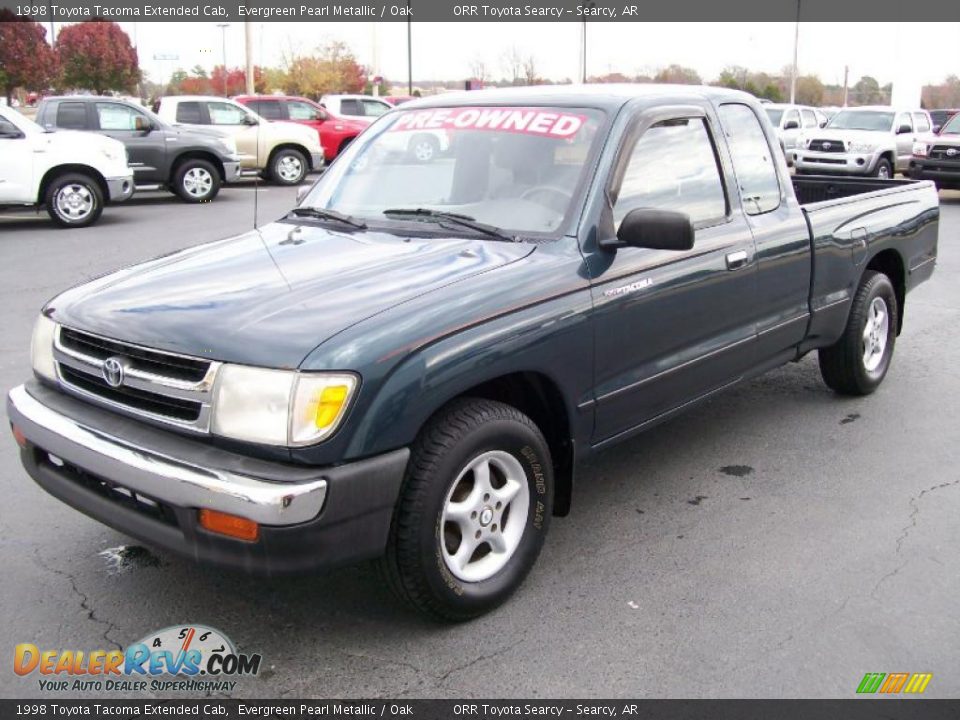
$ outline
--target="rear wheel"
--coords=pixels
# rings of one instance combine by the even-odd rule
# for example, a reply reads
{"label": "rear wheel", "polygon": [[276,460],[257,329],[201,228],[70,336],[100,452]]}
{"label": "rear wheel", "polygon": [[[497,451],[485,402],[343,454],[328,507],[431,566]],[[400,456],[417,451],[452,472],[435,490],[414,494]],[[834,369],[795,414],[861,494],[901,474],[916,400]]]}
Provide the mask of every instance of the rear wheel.
{"label": "rear wheel", "polygon": [[439,141],[431,135],[422,135],[415,136],[411,139],[408,151],[410,158],[419,163],[427,163],[431,162],[439,155],[440,149]]}
{"label": "rear wheel", "polygon": [[209,202],[217,196],[221,184],[219,172],[209,161],[198,159],[188,159],[181,163],[174,172],[173,190],[184,202],[195,203]]}
{"label": "rear wheel", "polygon": [[454,402],[439,413],[427,424],[414,446],[407,476],[394,515],[384,568],[391,585],[400,597],[421,611],[438,619],[460,621],[475,617],[501,604],[517,589],[533,565],[544,542],[553,504],[553,474],[549,449],[541,432],[525,414],[503,403],[478,399],[466,399]]}
{"label": "rear wheel", "polygon": [[55,178],[47,188],[45,200],[46,209],[52,220],[59,226],[77,228],[90,226],[96,222],[103,210],[103,194],[97,179],[82,173],[68,173]]}
{"label": "rear wheel", "polygon": [[819,363],[822,377],[827,385],[836,392],[847,395],[866,395],[872,393],[882,382],[889,368],[894,349],[898,324],[899,310],[896,294],[890,279],[886,275],[872,271],[866,271],[855,296],[844,334],[833,346],[819,350]]}
{"label": "rear wheel", "polygon": [[277,184],[288,186],[297,185],[301,183],[307,174],[308,166],[305,156],[300,151],[290,148],[280,150],[274,154],[270,164],[270,177]]}

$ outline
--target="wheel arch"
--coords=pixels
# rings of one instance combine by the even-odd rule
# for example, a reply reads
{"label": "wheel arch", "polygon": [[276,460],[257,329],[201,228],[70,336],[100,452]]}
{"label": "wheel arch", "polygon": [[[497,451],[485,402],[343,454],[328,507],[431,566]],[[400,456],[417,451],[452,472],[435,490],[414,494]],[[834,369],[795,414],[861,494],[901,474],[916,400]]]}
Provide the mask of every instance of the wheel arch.
{"label": "wheel arch", "polygon": [[291,141],[280,143],[272,148],[268,157],[267,164],[267,169],[270,169],[277,154],[284,150],[295,150],[303,155],[308,168],[313,171],[311,154],[306,147],[296,142]]}
{"label": "wheel arch", "polygon": [[108,186],[102,174],[92,166],[80,164],[63,164],[49,169],[43,176],[38,187],[37,204],[45,202],[47,192],[50,186],[57,178],[70,173],[77,173],[89,175],[98,183],[105,206],[110,200]]}
{"label": "wheel arch", "polygon": [[176,156],[171,164],[170,170],[168,174],[167,182],[172,184],[176,173],[181,165],[185,162],[192,159],[204,160],[212,163],[219,173],[221,182],[226,180],[224,168],[222,160],[214,153],[206,150],[193,149],[183,151]]}
{"label": "wheel arch", "polygon": [[889,278],[894,288],[897,300],[898,310],[898,317],[897,336],[902,331],[905,306],[906,284],[905,264],[902,257],[898,251],[890,248],[881,251],[870,258],[865,270],[880,272]]}

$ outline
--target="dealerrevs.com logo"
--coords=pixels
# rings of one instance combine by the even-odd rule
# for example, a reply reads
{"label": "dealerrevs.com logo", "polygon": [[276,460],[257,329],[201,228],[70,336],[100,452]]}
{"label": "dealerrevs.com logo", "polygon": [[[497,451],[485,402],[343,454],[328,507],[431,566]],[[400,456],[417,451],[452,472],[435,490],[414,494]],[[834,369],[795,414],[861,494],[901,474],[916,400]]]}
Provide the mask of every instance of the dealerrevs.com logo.
{"label": "dealerrevs.com logo", "polygon": [[37,676],[38,687],[43,692],[84,691],[108,692],[207,691],[232,691],[237,683],[236,677],[256,675],[260,670],[261,655],[238,653],[233,643],[222,632],[207,626],[195,624],[169,627],[151,634],[121,650],[63,650],[41,649],[33,643],[16,644],[14,656],[14,671],[21,676]]}

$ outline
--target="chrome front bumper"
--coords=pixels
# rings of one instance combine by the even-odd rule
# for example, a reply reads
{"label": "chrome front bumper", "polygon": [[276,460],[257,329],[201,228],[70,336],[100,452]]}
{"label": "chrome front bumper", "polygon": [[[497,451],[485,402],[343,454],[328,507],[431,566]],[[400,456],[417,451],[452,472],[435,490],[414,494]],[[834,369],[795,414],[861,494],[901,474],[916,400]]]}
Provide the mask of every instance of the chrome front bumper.
{"label": "chrome front bumper", "polygon": [[853,175],[872,175],[882,155],[880,151],[869,153],[834,153],[808,150],[798,147],[789,152],[794,158],[794,165],[797,169],[822,174],[835,173]]}
{"label": "chrome front bumper", "polygon": [[22,384],[9,392],[6,411],[11,422],[31,444],[54,457],[144,496],[180,507],[216,510],[250,519],[263,525],[286,526],[307,522],[317,517],[323,507],[327,492],[327,480],[320,478],[302,479],[296,482],[278,482],[165,454],[83,424],[41,403]]}

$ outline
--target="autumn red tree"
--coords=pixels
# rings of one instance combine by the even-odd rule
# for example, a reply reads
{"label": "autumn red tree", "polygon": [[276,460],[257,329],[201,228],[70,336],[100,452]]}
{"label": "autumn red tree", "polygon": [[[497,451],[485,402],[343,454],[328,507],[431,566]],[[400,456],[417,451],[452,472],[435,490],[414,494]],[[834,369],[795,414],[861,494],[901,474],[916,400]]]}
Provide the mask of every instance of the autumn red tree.
{"label": "autumn red tree", "polygon": [[65,26],[60,30],[55,47],[59,57],[63,83],[66,87],[90,89],[101,95],[109,90],[132,91],[141,78],[137,53],[131,44],[129,37],[117,23],[98,19]]}
{"label": "autumn red tree", "polygon": [[23,87],[38,90],[45,89],[51,85],[57,74],[57,64],[55,54],[46,41],[46,30],[42,25],[26,18],[17,17],[11,10],[3,9],[0,13],[0,83],[8,103],[12,100],[13,89]]}
{"label": "autumn red tree", "polygon": [[[231,96],[245,94],[246,90],[246,77],[245,70],[241,68],[228,69],[225,73],[223,65],[214,66],[210,79],[210,86],[213,93]],[[259,94],[265,92],[265,83],[261,67],[254,66],[254,91]]]}

